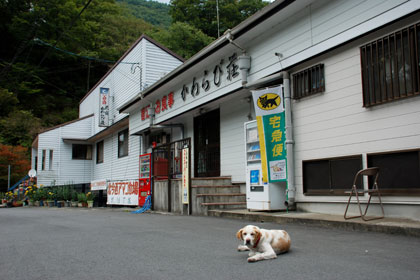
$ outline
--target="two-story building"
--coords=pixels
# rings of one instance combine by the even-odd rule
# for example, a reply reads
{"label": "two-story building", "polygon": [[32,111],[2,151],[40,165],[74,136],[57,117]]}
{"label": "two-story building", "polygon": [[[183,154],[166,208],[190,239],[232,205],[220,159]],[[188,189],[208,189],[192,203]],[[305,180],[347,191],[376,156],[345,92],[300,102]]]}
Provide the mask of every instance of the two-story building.
{"label": "two-story building", "polygon": [[74,185],[85,190],[92,180],[111,180],[138,179],[139,154],[141,149],[141,137],[131,137],[128,132],[128,114],[117,112],[117,108],[160,79],[182,63],[183,59],[144,34],[130,48],[86,95],[80,102],[78,119],[48,129],[40,133],[33,142],[32,151],[32,167],[37,170],[37,183],[45,186],[60,185]]}
{"label": "two-story building", "polygon": [[[376,166],[380,168],[379,184],[382,192],[386,215],[418,219],[420,199],[420,100],[419,96],[420,1],[387,1],[383,0],[353,1],[337,0],[299,1],[277,0],[229,31],[174,70],[118,108],[120,113],[129,115],[129,135],[152,136],[154,127],[161,127],[161,133],[167,136],[174,125],[182,125],[183,133],[170,135],[170,141],[188,137],[192,139],[192,174],[194,178],[207,177],[230,177],[233,183],[244,183],[246,179],[246,166],[244,123],[255,118],[255,111],[251,96],[252,89],[283,85],[286,104],[289,98],[287,135],[288,177],[288,202],[303,211],[343,214],[348,197],[344,190],[350,190],[354,176],[359,169]],[[374,214],[379,212],[379,206],[375,205],[370,208]],[[362,194],[362,202],[366,203],[369,196]],[[364,181],[364,188],[368,189],[368,182]],[[169,95],[172,101],[168,107]]]}

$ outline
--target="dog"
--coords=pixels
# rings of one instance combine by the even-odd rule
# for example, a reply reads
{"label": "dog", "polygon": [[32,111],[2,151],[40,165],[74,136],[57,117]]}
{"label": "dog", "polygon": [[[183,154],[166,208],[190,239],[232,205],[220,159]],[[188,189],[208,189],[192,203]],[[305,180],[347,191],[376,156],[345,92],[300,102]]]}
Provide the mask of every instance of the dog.
{"label": "dog", "polygon": [[277,255],[288,252],[290,248],[291,244],[291,240],[288,233],[283,230],[274,230],[260,229],[258,226],[248,225],[241,229],[237,232],[236,237],[244,242],[243,245],[238,245],[238,251],[250,251],[249,255],[248,262],[255,262],[268,259],[273,259],[277,258]]}

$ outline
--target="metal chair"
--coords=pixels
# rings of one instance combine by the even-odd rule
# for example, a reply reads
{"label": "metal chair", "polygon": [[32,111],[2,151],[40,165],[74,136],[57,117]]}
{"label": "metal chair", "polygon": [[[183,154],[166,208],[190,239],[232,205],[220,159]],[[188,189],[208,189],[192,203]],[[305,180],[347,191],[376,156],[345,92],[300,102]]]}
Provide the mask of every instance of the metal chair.
{"label": "metal chair", "polygon": [[[384,218],[384,210],[381,199],[380,192],[378,186],[377,181],[379,174],[379,167],[373,167],[361,170],[356,174],[354,179],[353,184],[351,191],[345,192],[350,194],[349,198],[344,215],[345,220],[361,217],[365,221],[380,219]],[[376,217],[367,218],[366,215],[371,201],[372,195],[376,194],[378,196],[380,208],[381,206],[382,216]],[[363,176],[374,177],[373,185],[372,189],[364,190],[357,190],[357,183],[360,178],[363,179]],[[353,216],[347,216],[347,214],[351,199],[354,193],[357,200],[358,207],[361,215]],[[364,213],[362,213],[362,209],[360,204],[359,195],[361,191],[363,194],[368,193],[369,197]]]}

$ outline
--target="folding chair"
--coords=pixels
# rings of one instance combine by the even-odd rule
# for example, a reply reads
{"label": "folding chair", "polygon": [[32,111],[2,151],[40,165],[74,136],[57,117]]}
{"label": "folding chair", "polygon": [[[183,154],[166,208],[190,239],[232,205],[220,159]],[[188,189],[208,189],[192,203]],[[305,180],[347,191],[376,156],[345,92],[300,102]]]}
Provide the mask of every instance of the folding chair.
{"label": "folding chair", "polygon": [[[353,185],[351,191],[345,192],[350,194],[349,198],[344,215],[345,220],[361,217],[365,221],[367,221],[384,218],[384,211],[378,186],[377,181],[379,174],[379,167],[373,167],[358,171],[354,178]],[[381,206],[382,216],[369,218],[366,217],[367,212],[371,201],[372,195],[376,195],[378,196],[380,208]],[[372,189],[364,190],[357,190],[357,184],[358,180],[363,179],[364,176],[374,177],[373,185]],[[361,215],[353,216],[347,216],[347,213],[350,203],[353,194],[355,194],[357,201],[358,207]],[[359,192],[366,193],[370,196],[369,197],[364,213],[362,213],[362,209],[360,203],[359,196]]]}

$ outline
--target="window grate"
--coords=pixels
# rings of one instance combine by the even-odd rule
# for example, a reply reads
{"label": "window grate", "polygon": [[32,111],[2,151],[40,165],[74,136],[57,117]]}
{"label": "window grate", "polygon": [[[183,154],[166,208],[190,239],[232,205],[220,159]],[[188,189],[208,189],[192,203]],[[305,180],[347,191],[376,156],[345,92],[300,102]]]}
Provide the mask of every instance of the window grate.
{"label": "window grate", "polygon": [[419,72],[420,23],[398,31],[361,47],[360,49],[361,55],[363,98],[364,107],[368,107],[379,104],[412,96],[419,94]]}
{"label": "window grate", "polygon": [[293,98],[298,99],[317,93],[325,91],[324,70],[324,64],[319,64],[304,70],[293,75],[293,93],[294,91]]}

